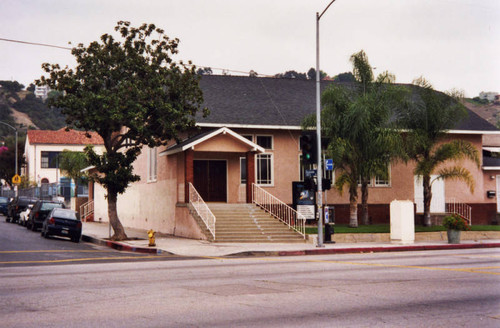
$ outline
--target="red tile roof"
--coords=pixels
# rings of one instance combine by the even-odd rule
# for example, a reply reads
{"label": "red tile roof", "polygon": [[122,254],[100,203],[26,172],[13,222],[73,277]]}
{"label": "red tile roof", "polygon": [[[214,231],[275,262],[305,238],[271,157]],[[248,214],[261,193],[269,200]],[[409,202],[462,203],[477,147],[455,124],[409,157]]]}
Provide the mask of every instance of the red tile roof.
{"label": "red tile roof", "polygon": [[28,130],[28,136],[30,144],[60,144],[81,145],[85,145],[89,144],[96,145],[103,145],[103,140],[97,133],[93,132],[88,132],[90,138],[85,135],[88,134],[84,131],[80,131],[72,130],[67,131],[63,128],[57,131],[51,130]]}

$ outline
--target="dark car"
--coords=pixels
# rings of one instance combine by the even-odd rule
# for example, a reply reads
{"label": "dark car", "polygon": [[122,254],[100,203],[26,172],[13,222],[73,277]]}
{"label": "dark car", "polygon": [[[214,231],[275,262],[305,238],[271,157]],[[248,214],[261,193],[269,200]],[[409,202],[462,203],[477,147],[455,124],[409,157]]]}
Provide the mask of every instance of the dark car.
{"label": "dark car", "polygon": [[4,214],[2,215],[7,216],[8,212],[8,208],[9,200],[7,197],[0,197],[0,214]]}
{"label": "dark car", "polygon": [[81,237],[82,231],[82,223],[80,219],[79,214],[75,211],[68,209],[58,208],[54,208],[46,217],[44,221],[42,226],[41,235],[47,238],[52,235],[68,237],[74,242],[79,242]]}
{"label": "dark car", "polygon": [[34,205],[29,215],[26,227],[31,230],[35,231],[39,228],[41,228],[44,221],[47,215],[55,208],[65,208],[64,203],[55,201],[43,200],[38,200]]}
{"label": "dark car", "polygon": [[24,211],[28,206],[30,204],[35,204],[37,201],[37,199],[23,196],[18,196],[11,201],[8,206],[8,211],[6,219],[7,222],[11,222],[14,223],[18,221],[20,216],[20,212]]}

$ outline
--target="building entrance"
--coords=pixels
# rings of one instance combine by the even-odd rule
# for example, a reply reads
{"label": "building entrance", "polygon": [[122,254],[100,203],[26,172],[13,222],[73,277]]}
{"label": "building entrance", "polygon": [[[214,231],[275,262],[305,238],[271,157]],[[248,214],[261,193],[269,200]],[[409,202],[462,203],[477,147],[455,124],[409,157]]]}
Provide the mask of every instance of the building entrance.
{"label": "building entrance", "polygon": [[224,160],[193,160],[193,184],[196,189],[205,202],[227,202],[227,162]]}

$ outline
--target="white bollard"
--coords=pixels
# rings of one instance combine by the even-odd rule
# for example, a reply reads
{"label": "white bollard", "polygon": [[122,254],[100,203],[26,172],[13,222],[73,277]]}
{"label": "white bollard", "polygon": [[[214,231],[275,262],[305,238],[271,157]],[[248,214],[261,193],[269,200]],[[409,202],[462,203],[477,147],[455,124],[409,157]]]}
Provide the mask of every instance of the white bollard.
{"label": "white bollard", "polygon": [[415,237],[414,209],[414,203],[408,200],[404,201],[395,200],[390,203],[390,234],[391,242],[396,243],[406,244],[410,244],[414,243]]}

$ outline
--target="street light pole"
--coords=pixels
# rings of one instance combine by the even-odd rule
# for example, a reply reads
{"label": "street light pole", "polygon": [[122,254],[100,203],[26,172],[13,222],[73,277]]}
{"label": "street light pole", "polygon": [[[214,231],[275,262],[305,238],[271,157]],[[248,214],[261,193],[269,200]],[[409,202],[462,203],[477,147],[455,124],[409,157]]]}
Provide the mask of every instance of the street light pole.
{"label": "street light pole", "polygon": [[322,161],[323,159],[321,145],[321,117],[320,83],[321,77],[319,47],[319,21],[323,15],[333,3],[336,0],[332,0],[321,14],[316,13],[316,120],[317,142],[317,187],[318,221],[318,240],[317,247],[324,247],[323,242],[323,214],[322,191]]}

